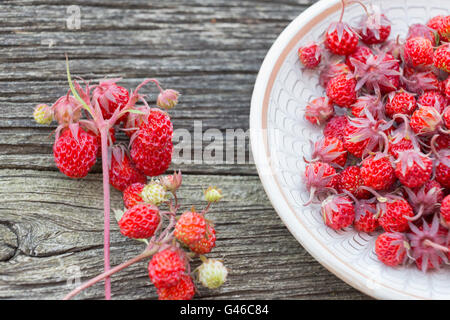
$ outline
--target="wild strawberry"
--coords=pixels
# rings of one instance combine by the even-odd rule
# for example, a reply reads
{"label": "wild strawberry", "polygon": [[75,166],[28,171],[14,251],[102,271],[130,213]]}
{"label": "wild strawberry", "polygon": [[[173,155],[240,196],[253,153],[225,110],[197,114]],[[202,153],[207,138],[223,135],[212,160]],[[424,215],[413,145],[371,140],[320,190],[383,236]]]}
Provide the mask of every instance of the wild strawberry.
{"label": "wild strawberry", "polygon": [[444,17],[443,16],[441,24],[439,26],[438,30],[437,30],[441,39],[441,41],[448,42],[449,42],[450,38],[450,16],[448,15]]}
{"label": "wild strawberry", "polygon": [[440,46],[436,49],[434,53],[433,62],[435,67],[446,72],[450,72],[450,44],[445,44]]}
{"label": "wild strawberry", "polygon": [[342,74],[349,74],[351,71],[348,65],[344,63],[329,63],[322,67],[320,72],[319,75],[319,81],[320,85],[324,88],[326,88],[329,81],[334,78]]}
{"label": "wild strawberry", "polygon": [[370,193],[366,190],[358,188],[364,184],[361,174],[360,168],[356,166],[349,166],[342,171],[339,175],[337,185],[340,192],[348,191],[349,192],[359,199],[366,199],[370,197]]}
{"label": "wild strawberry", "polygon": [[328,119],[332,117],[334,113],[334,108],[332,102],[326,97],[321,97],[313,100],[307,104],[305,112],[305,118],[310,122],[315,125],[319,126],[325,123]]}
{"label": "wild strawberry", "polygon": [[206,259],[198,269],[198,273],[199,281],[206,287],[210,289],[214,289],[220,287],[226,280],[228,273],[228,271],[221,261],[213,259]]}
{"label": "wild strawberry", "polygon": [[153,256],[149,263],[148,267],[149,277],[150,279],[157,289],[165,288],[169,288],[175,286],[179,283],[183,276],[186,270],[186,258],[184,253],[180,249],[176,249],[168,248],[170,249],[165,249],[153,255]]}
{"label": "wild strawberry", "polygon": [[443,190],[441,186],[438,182],[433,180],[434,181],[429,181],[419,188],[412,189],[405,187],[403,188],[407,196],[408,202],[411,206],[416,215],[408,220],[415,221],[424,216],[434,213],[437,207],[443,198]]}
{"label": "wild strawberry", "polygon": [[[109,79],[100,82],[98,86],[96,86],[93,92],[93,99],[98,102],[104,119],[109,119],[117,109],[122,110],[127,103],[129,99],[129,93],[125,88],[120,86],[116,84],[116,81],[121,79]],[[125,116],[120,119],[120,121],[125,121],[126,117]]]}
{"label": "wild strawberry", "polygon": [[320,140],[314,143],[314,146],[312,156],[312,161],[319,161],[324,162],[330,164],[334,164],[343,168],[347,160],[347,152],[344,147],[342,141],[337,138],[331,137],[325,137]]}
{"label": "wild strawberry", "polygon": [[450,152],[447,148],[447,150],[442,150],[438,153],[440,153],[436,167],[435,175],[435,179],[444,187],[446,188],[450,188]]}
{"label": "wild strawberry", "polygon": [[41,104],[37,105],[33,113],[34,120],[39,124],[46,125],[50,124],[53,120],[53,113],[52,109],[48,106],[44,104]]}
{"label": "wild strawberry", "polygon": [[331,101],[338,105],[342,107],[349,107],[356,101],[357,95],[355,88],[357,83],[355,79],[351,75],[342,74],[330,80],[327,85],[326,92],[327,96],[329,97]]}
{"label": "wild strawberry", "polygon": [[206,231],[203,237],[199,240],[190,244],[189,247],[192,252],[199,254],[206,254],[210,252],[215,246],[216,237],[216,233],[215,229],[213,225],[207,222],[206,227]]}
{"label": "wild strawberry", "polygon": [[433,107],[426,106],[422,106],[416,110],[411,117],[410,125],[412,130],[417,134],[422,135],[430,135],[436,133],[442,125],[442,118],[438,110]]}
{"label": "wild strawberry", "polygon": [[407,40],[404,46],[404,55],[405,61],[409,64],[414,67],[422,67],[431,65],[433,62],[433,46],[432,42],[428,39],[421,37],[414,37],[416,38],[411,38]]}
{"label": "wild strawberry", "polygon": [[345,61],[351,71],[355,70],[354,64],[353,66],[352,60],[356,60],[362,63],[366,63],[368,57],[373,56],[372,52],[368,47],[364,46],[358,46],[355,51],[351,54],[347,56]]}
{"label": "wild strawberry", "polygon": [[358,44],[358,37],[354,30],[347,24],[340,21],[331,23],[325,34],[325,47],[335,54],[340,55],[348,55],[354,52]]}
{"label": "wild strawberry", "polygon": [[215,203],[219,202],[222,198],[223,197],[222,192],[221,190],[215,187],[208,187],[208,188],[204,193],[205,200],[209,203]]}
{"label": "wild strawberry", "polygon": [[366,117],[349,119],[344,131],[344,146],[347,151],[356,157],[360,158],[372,151],[376,151],[376,149],[387,142],[386,131],[390,128],[390,124],[383,120],[375,120],[369,112],[366,112]]}
{"label": "wild strawberry", "polygon": [[175,238],[184,244],[188,246],[192,244],[201,240],[205,235],[207,231],[206,222],[204,216],[194,211],[186,211],[181,215],[176,224],[174,234]]}
{"label": "wild strawberry", "polygon": [[440,213],[441,217],[445,222],[448,225],[450,225],[450,195],[447,195],[443,200],[441,204]]}
{"label": "wild strawberry", "polygon": [[388,151],[394,158],[398,158],[400,152],[410,150],[414,148],[419,146],[417,139],[414,134],[410,128],[409,121],[403,123],[388,137],[389,143]]}
{"label": "wild strawberry", "polygon": [[354,117],[361,118],[366,117],[366,113],[367,111],[371,113],[375,119],[382,119],[384,115],[384,106],[380,95],[364,95],[357,98],[356,102],[351,106],[351,112]]}
{"label": "wild strawberry", "polygon": [[440,82],[436,75],[432,72],[428,71],[422,72],[407,72],[408,68],[405,68],[405,75],[402,80],[406,88],[409,92],[415,93],[421,95],[424,91],[433,90],[439,90],[440,86]]}
{"label": "wild strawberry", "polygon": [[449,130],[450,128],[450,107],[448,107],[444,110],[443,114],[443,118],[445,125]]}
{"label": "wild strawberry", "polygon": [[439,223],[439,219],[435,216],[429,225],[425,220],[419,228],[413,224],[410,224],[411,233],[406,234],[410,242],[411,251],[411,257],[415,260],[417,268],[425,272],[434,269],[438,269],[443,262],[447,260],[446,253],[448,250],[446,246],[447,244],[447,235],[448,231],[441,227]]}
{"label": "wild strawberry", "polygon": [[392,187],[396,180],[395,172],[390,160],[388,156],[382,153],[378,153],[363,160],[361,168],[361,175],[365,186],[367,186],[376,190],[387,190]]}
{"label": "wild strawberry", "polygon": [[414,213],[412,208],[408,202],[404,199],[400,197],[394,196],[383,198],[378,198],[379,202],[378,205],[380,213],[380,216],[378,220],[383,229],[388,232],[403,232],[409,230],[409,219],[413,217]]}
{"label": "wild strawberry", "polygon": [[425,38],[429,40],[434,44],[436,43],[435,31],[426,25],[420,24],[414,24],[409,27],[407,36],[406,38],[407,40],[412,38],[419,37]]}
{"label": "wild strawberry", "polygon": [[387,17],[379,12],[378,8],[372,12],[366,12],[367,14],[363,16],[358,26],[358,33],[364,43],[371,45],[374,44],[379,44],[385,42],[389,36],[391,31],[391,23]]}
{"label": "wild strawberry", "polygon": [[124,204],[127,209],[131,208],[139,203],[143,202],[143,200],[140,194],[145,186],[145,184],[141,183],[136,183],[129,185],[123,192],[123,198]]}
{"label": "wild strawberry", "polygon": [[81,117],[82,104],[74,97],[70,95],[70,90],[66,96],[61,97],[53,104],[51,108],[53,112],[54,118],[60,125],[64,125],[66,126],[71,123],[77,123]]}
{"label": "wild strawberry", "polygon": [[173,146],[172,139],[173,131],[173,127],[169,117],[166,113],[158,109],[152,109],[149,114],[147,120],[140,125],[138,131],[132,139],[131,146],[131,157],[137,168],[144,174],[148,176],[156,176],[161,174],[168,169],[172,158]]}
{"label": "wild strawberry", "polygon": [[160,183],[153,181],[152,181],[144,187],[141,193],[141,197],[145,202],[150,203],[156,206],[158,206],[162,203],[167,200],[165,187],[160,184]]}
{"label": "wild strawberry", "polygon": [[397,90],[400,85],[400,65],[398,60],[396,60],[391,54],[381,52],[376,55],[369,56],[364,63],[355,59],[351,59],[355,69],[354,75],[357,80],[356,90],[358,91],[364,87],[371,92],[381,93],[385,93]]}
{"label": "wild strawberry", "polygon": [[139,111],[139,113],[128,113],[126,117],[126,120],[123,125],[122,131],[130,138],[132,137],[135,132],[137,132],[138,129],[141,124],[147,120],[149,114],[151,109],[148,105],[143,105],[145,106],[136,106],[133,108]]}
{"label": "wild strawberry", "polygon": [[439,30],[439,29],[442,24],[444,18],[445,17],[441,15],[437,15],[428,20],[427,25],[430,28],[436,31]]}
{"label": "wild strawberry", "polygon": [[157,207],[150,204],[142,203],[134,206],[126,211],[118,222],[121,233],[125,236],[135,239],[146,239],[152,237],[156,230],[161,220],[159,211]]}
{"label": "wild strawberry", "polygon": [[349,226],[353,223],[355,216],[355,211],[354,206],[352,200],[348,196],[342,195],[332,195],[325,199],[322,203],[321,207],[321,211],[325,224],[335,230],[338,230]]}
{"label": "wild strawberry", "polygon": [[355,217],[354,226],[356,230],[363,232],[370,233],[375,231],[379,226],[378,220],[377,209],[376,204],[371,200],[361,200],[355,203]]}
{"label": "wild strawberry", "polygon": [[389,94],[387,104],[386,102],[385,109],[386,115],[392,118],[394,115],[398,114],[411,115],[414,111],[416,109],[417,105],[415,97],[411,94],[401,89],[401,90],[394,93]]}
{"label": "wild strawberry", "polygon": [[54,158],[56,165],[60,171],[69,177],[74,178],[82,178],[86,176],[96,162],[98,146],[93,136],[89,134],[77,125],[74,125],[69,128],[64,130],[60,136],[56,138],[53,148]]}
{"label": "wild strawberry", "polygon": [[181,275],[179,281],[174,286],[157,288],[158,300],[192,300],[195,294],[195,287],[191,277],[188,275]]}
{"label": "wild strawberry", "polygon": [[310,198],[304,205],[310,204],[313,200],[316,193],[322,193],[330,190],[336,187],[337,179],[336,170],[327,163],[319,162],[314,162],[307,165],[305,171],[305,183],[306,187],[310,194]]}
{"label": "wild strawberry", "polygon": [[158,107],[165,109],[171,109],[177,105],[180,93],[172,89],[167,89],[159,93],[158,97],[156,102]]}
{"label": "wild strawberry", "polygon": [[339,116],[333,116],[326,124],[326,125],[323,130],[323,133],[325,137],[335,137],[343,141],[345,128],[348,122],[347,117],[343,115]]}
{"label": "wild strawberry", "polygon": [[397,266],[405,262],[406,258],[407,248],[407,241],[406,237],[402,234],[397,232],[385,232],[377,237],[375,244],[375,252],[379,260],[383,263],[387,265],[392,267]]}
{"label": "wild strawberry", "polygon": [[448,100],[450,100],[450,77],[443,82],[442,89],[441,91],[443,95],[445,95]]}
{"label": "wild strawberry", "polygon": [[112,151],[112,156],[110,168],[109,173],[110,180],[110,184],[115,188],[120,191],[124,191],[129,185],[136,183],[141,183],[145,184],[148,178],[137,170],[124,149],[118,146],[115,146]]}
{"label": "wild strawberry", "polygon": [[433,161],[427,156],[418,151],[414,150],[408,150],[406,151],[400,152],[396,162],[395,170],[395,174],[402,184],[410,188],[415,188],[421,186],[430,180],[433,168]]}
{"label": "wild strawberry", "polygon": [[430,106],[435,108],[438,112],[442,112],[447,105],[447,98],[442,95],[439,91],[435,90],[429,90],[431,91],[426,91],[419,97],[417,101],[419,105],[426,106]]}
{"label": "wild strawberry", "polygon": [[308,69],[312,69],[316,67],[320,64],[321,60],[321,49],[316,43],[312,43],[310,44],[299,48],[298,53],[299,59],[302,64]]}
{"label": "wild strawberry", "polygon": [[[444,149],[450,149],[450,135],[449,135],[442,133],[441,134],[437,134],[435,140],[433,141],[435,149],[439,152],[440,151]],[[431,140],[430,143],[431,145]]]}

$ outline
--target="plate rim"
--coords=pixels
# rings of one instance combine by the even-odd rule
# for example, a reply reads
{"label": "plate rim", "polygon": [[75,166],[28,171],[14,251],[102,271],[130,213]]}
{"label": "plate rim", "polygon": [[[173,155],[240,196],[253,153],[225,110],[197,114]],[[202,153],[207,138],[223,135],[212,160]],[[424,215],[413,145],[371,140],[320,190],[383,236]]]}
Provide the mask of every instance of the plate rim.
{"label": "plate rim", "polygon": [[[320,14],[332,10],[340,9],[341,0],[320,0],[305,10],[288,25],[277,38],[266,55],[257,76],[252,95],[249,121],[250,133],[250,142],[252,150],[253,160],[264,189],[268,197],[280,218],[294,237],[319,263],[346,283],[360,291],[376,299],[430,299],[427,297],[414,295],[388,286],[382,282],[369,278],[358,272],[356,273],[334,255],[328,253],[323,244],[311,237],[304,235],[313,235],[300,222],[294,210],[289,206],[289,202],[276,179],[274,171],[268,160],[270,153],[267,136],[267,117],[264,123],[263,114],[264,102],[267,98],[267,93],[271,91],[268,87],[271,78],[273,79],[274,67],[280,59],[281,54],[288,49],[288,44],[292,42],[295,35]],[[372,289],[367,285],[368,281],[377,282]]]}

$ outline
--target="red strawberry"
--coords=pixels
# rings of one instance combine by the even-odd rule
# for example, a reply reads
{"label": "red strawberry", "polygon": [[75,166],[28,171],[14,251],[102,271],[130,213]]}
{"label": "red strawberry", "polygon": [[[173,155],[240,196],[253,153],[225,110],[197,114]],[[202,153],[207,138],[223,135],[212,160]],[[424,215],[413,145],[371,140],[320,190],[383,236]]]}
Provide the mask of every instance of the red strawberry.
{"label": "red strawberry", "polygon": [[184,244],[188,246],[200,240],[204,237],[207,230],[206,226],[207,224],[204,216],[196,212],[191,211],[187,211],[182,214],[178,220],[176,224],[174,234],[175,238]]}
{"label": "red strawberry", "polygon": [[316,193],[320,193],[336,187],[337,180],[336,171],[333,167],[326,163],[320,162],[314,162],[307,165],[305,171],[305,183],[306,187],[310,194],[310,199],[304,204],[306,205],[312,202]]}
{"label": "red strawberry", "polygon": [[335,116],[330,119],[327,123],[323,130],[323,132],[324,136],[329,137],[335,137],[343,141],[345,128],[348,122],[347,117],[343,115],[339,116]]}
{"label": "red strawberry", "polygon": [[437,48],[435,52],[434,53],[433,62],[435,67],[439,69],[449,73],[450,71],[450,44],[444,44]]}
{"label": "red strawberry", "polygon": [[386,115],[392,118],[394,115],[399,114],[410,115],[413,113],[417,106],[415,97],[411,94],[401,89],[401,90],[394,93],[389,94],[387,104],[386,102],[385,109]]}
{"label": "red strawberry", "polygon": [[368,57],[373,55],[372,51],[367,47],[365,46],[358,46],[354,52],[346,57],[346,63],[349,67],[351,71],[355,70],[354,64],[353,66],[352,60],[356,60],[362,62],[360,63],[364,63],[367,61]]}
{"label": "red strawberry", "polygon": [[440,248],[446,248],[447,242],[447,235],[448,231],[440,226],[439,220],[436,215],[429,225],[425,220],[422,225],[418,227],[412,224],[410,226],[411,232],[406,235],[410,241],[411,252],[411,256],[415,261],[418,269],[424,271],[435,269],[439,269],[442,263],[447,260],[445,251]]}
{"label": "red strawberry", "polygon": [[183,276],[186,270],[186,258],[184,254],[181,250],[177,249],[165,249],[155,254],[154,254],[148,266],[149,277],[157,289],[165,288],[169,288],[175,286],[179,283]]}
{"label": "red strawberry", "polygon": [[349,107],[356,101],[357,95],[356,90],[356,86],[357,82],[351,75],[341,74],[336,77],[331,79],[327,84],[326,93],[330,100],[336,104],[342,107]]}
{"label": "red strawberry", "polygon": [[195,294],[195,287],[191,277],[188,275],[181,275],[179,282],[175,285],[170,287],[163,287],[157,289],[158,299],[161,300],[192,300]]}
{"label": "red strawberry", "polygon": [[413,69],[406,67],[404,71],[404,76],[402,80],[407,90],[417,94],[421,94],[425,91],[430,90],[439,90],[441,86],[439,80],[436,75],[432,72],[428,71],[423,72],[407,71]]}
{"label": "red strawberry", "polygon": [[445,222],[448,225],[450,225],[450,195],[447,195],[443,200],[441,205],[440,212],[441,217]]}
{"label": "red strawberry", "polygon": [[320,85],[324,88],[326,88],[329,81],[334,78],[341,74],[349,74],[351,70],[349,68],[347,64],[343,63],[329,63],[322,67],[319,76],[319,81]]}
{"label": "red strawberry", "polygon": [[319,161],[324,162],[330,164],[334,164],[343,168],[347,160],[347,152],[344,147],[342,141],[337,138],[331,137],[325,137],[318,141],[314,145],[314,150],[312,154],[313,161]]}
{"label": "red strawberry", "polygon": [[351,106],[351,111],[353,116],[360,118],[366,117],[366,113],[367,111],[371,113],[375,119],[382,119],[384,115],[384,106],[380,96],[372,95],[364,95],[357,98],[356,102]]}
{"label": "red strawberry", "polygon": [[350,226],[353,222],[355,217],[355,211],[354,206],[352,200],[348,196],[336,195],[331,195],[326,199],[322,202],[321,211],[324,220],[327,226],[331,227],[332,229],[337,230]]}
{"label": "red strawberry", "polygon": [[419,97],[417,103],[423,106],[430,106],[435,108],[440,112],[442,112],[447,105],[447,98],[442,95],[439,91],[435,90],[431,90],[425,92]]}
{"label": "red strawberry", "polygon": [[321,60],[321,49],[316,43],[312,43],[310,44],[299,48],[298,53],[299,58],[302,64],[307,68],[312,69],[316,67],[320,64]]}
{"label": "red strawberry", "polygon": [[442,93],[445,94],[446,98],[450,100],[450,77],[448,78],[443,82]]}
{"label": "red strawberry", "polygon": [[325,46],[333,53],[339,55],[349,55],[355,51],[358,43],[358,37],[356,33],[352,30],[348,24],[341,22],[332,22],[325,34]]}
{"label": "red strawberry", "polygon": [[150,238],[155,232],[160,222],[160,214],[158,209],[156,206],[146,203],[142,203],[134,206],[126,211],[121,218],[118,223],[120,228],[120,232],[125,236],[135,239],[143,239]]}
{"label": "red strawberry", "polygon": [[433,161],[427,156],[415,150],[408,150],[399,153],[398,159],[396,161],[395,174],[402,184],[410,188],[414,188],[419,187],[423,185],[430,180],[433,168]]}
{"label": "red strawberry", "polygon": [[405,244],[407,241],[406,237],[400,233],[385,232],[377,237],[375,244],[375,251],[379,260],[383,263],[389,266],[396,266],[401,264],[405,262],[406,254],[407,252]]}
{"label": "red strawberry", "polygon": [[436,167],[435,178],[442,186],[446,188],[450,188],[450,153],[446,150],[442,150],[443,154],[443,155],[438,163]]}
{"label": "red strawberry", "polygon": [[429,135],[434,133],[438,131],[442,124],[442,118],[438,110],[437,111],[434,107],[422,106],[415,111],[411,117],[410,125],[412,130],[417,134],[424,134]]}
{"label": "red strawberry", "polygon": [[206,254],[210,252],[215,246],[216,236],[216,232],[213,226],[209,223],[207,223],[206,228],[206,232],[202,239],[193,243],[189,245],[190,250],[198,254]]}
{"label": "red strawberry", "polygon": [[359,199],[366,199],[370,197],[370,193],[366,190],[358,188],[364,185],[363,180],[361,176],[361,171],[359,167],[355,166],[349,166],[342,171],[339,175],[337,185],[340,192],[348,191],[349,192]]}
{"label": "red strawberry", "polygon": [[449,130],[450,128],[450,107],[448,107],[444,110],[443,117],[443,118],[445,125]]}
{"label": "red strawberry", "polygon": [[71,129],[65,129],[61,135],[56,139],[53,148],[54,158],[56,165],[60,171],[69,177],[74,178],[81,178],[85,177],[96,162],[97,156],[98,146],[94,137],[75,124],[69,128]]}
{"label": "red strawberry", "polygon": [[332,117],[334,113],[334,109],[333,105],[330,100],[326,97],[321,97],[311,101],[311,102],[307,104],[305,112],[305,118],[310,122],[315,125],[319,126],[325,123],[328,119]]}
{"label": "red strawberry", "polygon": [[110,184],[115,188],[120,191],[124,191],[129,185],[136,183],[140,183],[144,184],[147,183],[147,177],[137,170],[133,163],[131,161],[129,157],[123,149],[117,146],[113,148],[112,155],[111,164],[109,172],[110,180]]}
{"label": "red strawberry", "polygon": [[407,40],[404,46],[404,56],[407,63],[414,67],[419,67],[428,66],[433,63],[433,46],[432,42],[428,39],[421,37],[414,37],[416,38],[411,38]]}
{"label": "red strawberry", "polygon": [[363,160],[361,170],[361,175],[364,182],[364,185],[374,189],[375,190],[387,190],[392,187],[396,180],[395,172],[390,160],[388,156],[381,153],[378,153]]}
{"label": "red strawberry", "polygon": [[355,205],[355,210],[356,214],[354,224],[355,229],[362,232],[370,233],[375,231],[379,226],[377,214],[377,209],[375,204],[369,201],[361,200],[363,201],[358,201]]}
{"label": "red strawberry", "polygon": [[[108,119],[112,116],[116,109],[121,110],[127,103],[129,99],[129,93],[125,88],[118,85],[114,82],[121,79],[108,79],[110,80],[101,81],[98,86],[94,89],[93,94],[93,99],[98,102],[102,112],[104,119]],[[124,115],[120,120],[124,121],[127,118]]]}
{"label": "red strawberry", "polygon": [[370,45],[375,44],[379,44],[385,42],[389,36],[391,31],[391,23],[384,14],[381,14],[377,12],[375,12],[368,14],[363,16],[363,17],[359,24],[358,34],[363,42]]}
{"label": "red strawberry", "polygon": [[443,18],[440,25],[439,26],[438,31],[440,38],[441,36],[441,41],[445,42],[449,42],[450,38],[450,16],[448,15],[444,17]]}
{"label": "red strawberry", "polygon": [[430,28],[436,31],[440,28],[443,22],[444,16],[440,15],[433,17],[432,18],[428,20],[427,25]]}
{"label": "red strawberry", "polygon": [[149,114],[147,120],[140,125],[138,131],[132,139],[131,146],[131,157],[135,164],[137,169],[147,176],[156,176],[161,174],[167,170],[171,162],[173,149],[172,137],[173,133],[173,127],[169,116],[164,112],[158,109],[152,109]]}
{"label": "red strawberry", "polygon": [[379,222],[385,231],[390,232],[403,232],[409,229],[408,219],[414,216],[413,210],[409,203],[405,199],[398,197],[393,198],[389,198],[382,200],[385,202],[379,202],[379,207],[380,213]]}
{"label": "red strawberry", "polygon": [[140,182],[129,185],[123,192],[123,199],[125,207],[128,209],[133,207],[139,203],[144,201],[140,195],[142,191],[145,186],[146,185],[142,183],[138,183]]}

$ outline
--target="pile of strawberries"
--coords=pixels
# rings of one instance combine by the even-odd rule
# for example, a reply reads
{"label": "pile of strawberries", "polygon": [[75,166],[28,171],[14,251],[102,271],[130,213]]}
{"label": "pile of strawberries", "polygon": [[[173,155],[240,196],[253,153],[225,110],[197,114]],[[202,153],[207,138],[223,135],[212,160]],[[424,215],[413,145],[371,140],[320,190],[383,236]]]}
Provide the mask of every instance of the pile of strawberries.
{"label": "pile of strawberries", "polygon": [[[317,70],[320,83],[325,91],[325,96],[314,99],[306,105],[305,118],[314,125],[323,127],[323,138],[313,143],[311,159],[306,159],[305,182],[311,196],[305,205],[321,200],[321,212],[326,225],[336,230],[353,226],[357,231],[371,233],[379,229],[383,231],[377,238],[375,248],[378,260],[392,267],[412,261],[422,271],[437,269],[450,261],[450,248],[450,86],[450,16],[435,16],[425,24],[412,24],[404,40],[397,36],[390,40],[391,22],[376,6],[367,7],[358,1],[343,1],[342,12],[339,21],[330,24],[321,43],[310,43],[300,48],[298,54],[304,68]],[[357,2],[365,11],[358,25],[351,26],[343,21],[345,6]]]}
{"label": "pile of strawberries", "polygon": [[[166,110],[173,108],[178,102],[179,93],[174,90],[163,90],[156,79],[146,79],[132,92],[117,84],[120,79],[110,79],[102,81],[93,86],[88,83],[83,87],[76,81],[72,82],[68,64],[67,72],[70,89],[67,94],[61,97],[51,106],[42,104],[35,107],[34,116],[37,123],[49,125],[55,119],[58,125],[55,131],[55,141],[53,147],[54,160],[59,170],[70,178],[82,178],[86,176],[100,157],[102,161],[105,187],[105,262],[109,257],[109,184],[123,193],[125,210],[115,210],[115,214],[121,233],[125,236],[145,243],[146,247],[142,254],[112,269],[109,268],[109,260],[105,265],[105,272],[69,294],[66,298],[70,298],[87,287],[140,260],[149,259],[148,270],[149,278],[157,289],[159,299],[193,299],[195,292],[193,277],[190,267],[190,262],[196,255],[204,262],[196,271],[200,282],[208,288],[217,288],[225,282],[227,275],[227,270],[220,260],[203,257],[215,247],[216,233],[213,222],[205,217],[211,205],[221,199],[222,195],[219,189],[211,187],[205,191],[206,207],[199,212],[194,208],[178,215],[180,206],[176,192],[182,184],[181,172],[148,181],[148,177],[155,177],[164,173],[171,163],[173,148],[173,126],[169,115]],[[146,83],[154,83],[160,91],[156,102],[159,108],[151,108],[139,92]],[[131,140],[126,144],[116,142],[116,135],[120,130]],[[105,282],[105,296],[109,299],[110,289]]]}

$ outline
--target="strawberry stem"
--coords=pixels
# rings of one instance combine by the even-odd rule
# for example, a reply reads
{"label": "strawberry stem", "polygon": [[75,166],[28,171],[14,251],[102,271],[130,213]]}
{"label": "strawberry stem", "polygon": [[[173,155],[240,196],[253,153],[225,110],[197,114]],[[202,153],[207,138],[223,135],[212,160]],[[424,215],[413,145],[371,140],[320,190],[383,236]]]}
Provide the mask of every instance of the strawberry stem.
{"label": "strawberry stem", "polygon": [[[100,128],[101,139],[102,157],[103,185],[104,203],[104,271],[107,272],[110,270],[110,192],[109,175],[108,152],[107,140],[108,140],[108,126],[104,126]],[[111,297],[111,282],[108,276],[105,280],[105,299],[110,301]]]}
{"label": "strawberry stem", "polygon": [[131,259],[107,271],[91,279],[72,291],[63,298],[63,300],[68,300],[72,298],[78,294],[82,291],[103,280],[109,279],[110,276],[138,262],[153,255],[158,249],[157,245],[151,249],[148,247],[145,251]]}

